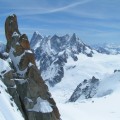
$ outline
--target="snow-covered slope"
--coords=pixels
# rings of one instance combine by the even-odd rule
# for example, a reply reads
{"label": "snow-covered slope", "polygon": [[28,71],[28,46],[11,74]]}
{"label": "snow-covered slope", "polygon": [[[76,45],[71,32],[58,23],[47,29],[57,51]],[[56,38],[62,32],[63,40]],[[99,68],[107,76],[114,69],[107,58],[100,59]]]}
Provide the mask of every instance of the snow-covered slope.
{"label": "snow-covered slope", "polygon": [[120,97],[120,91],[117,91],[110,95],[104,97],[98,98],[94,98],[90,99],[77,102],[73,103],[62,103],[58,102],[58,106],[60,110],[62,117],[62,119],[67,120],[120,120],[120,103],[119,105]]}
{"label": "snow-covered slope", "polygon": [[7,87],[5,86],[1,80],[0,78],[0,120],[24,120],[24,117],[23,119],[22,115],[18,109],[18,108],[14,102],[12,98],[6,91],[7,91]]}
{"label": "snow-covered slope", "polygon": [[[57,103],[59,108],[62,115],[62,118],[66,120],[81,120],[79,119],[86,120],[119,120],[120,118],[119,100],[120,100],[120,72],[115,72],[114,74],[114,70],[119,70],[120,66],[120,55],[109,55],[96,53],[95,52],[94,57],[88,57],[82,54],[80,54],[76,57],[78,57],[78,61],[73,61],[69,56],[68,61],[65,65],[64,70],[65,71],[64,76],[61,82],[57,84],[53,87],[50,87],[51,92],[53,95]],[[69,99],[78,85],[85,79],[89,80],[90,78],[91,80],[92,76],[94,76],[99,79],[100,82],[98,88],[97,87],[97,92],[94,97],[86,100],[87,99],[80,98],[75,102],[68,102]]]}
{"label": "snow-covered slope", "polygon": [[4,74],[8,71],[12,69],[10,67],[8,63],[9,62],[3,61],[5,60],[0,59],[0,120],[24,120],[22,116],[22,115],[18,109],[18,108],[14,102],[12,97],[8,94],[7,89],[7,88],[2,81],[3,72]]}
{"label": "snow-covered slope", "polygon": [[[64,96],[61,96],[64,101],[67,101],[77,86],[78,85],[85,79],[90,79],[94,76],[99,79],[101,80],[114,73],[114,70],[119,70],[120,66],[120,55],[109,55],[96,53],[95,52],[94,57],[88,57],[82,54],[80,54],[76,57],[78,57],[78,61],[74,61],[71,57],[68,58],[68,62],[65,64],[64,69],[64,76],[62,80],[59,84],[55,84],[57,85],[52,89],[56,89],[56,93],[58,91],[64,91],[60,93]],[[67,97],[64,97],[65,96]]]}
{"label": "snow-covered slope", "polygon": [[[57,103],[57,105],[59,108],[61,114],[61,118],[64,120],[119,120],[120,118],[120,108],[119,104],[120,98],[120,62],[120,56],[119,54],[115,55],[110,55],[98,53],[97,51],[93,50],[88,46],[86,45],[81,41],[77,42],[82,44],[77,44],[75,35],[74,34],[71,38],[69,35],[62,36],[64,37],[59,37],[56,35],[52,37],[45,37],[41,42],[41,38],[38,44],[32,46],[36,46],[33,48],[36,55],[36,60],[38,67],[42,70],[42,77],[47,81],[54,81],[55,82],[50,84],[57,84],[53,87],[48,86],[50,90]],[[60,71],[65,71],[60,73],[60,77],[62,74],[62,78],[58,83],[53,80],[55,80],[53,76],[57,75],[58,71]],[[74,101],[70,102],[70,98],[73,93],[78,94],[78,98]],[[87,90],[87,92],[84,91],[80,93],[79,88],[79,87],[86,88],[83,90]],[[90,56],[86,53],[92,53],[90,54],[94,57],[87,57]],[[81,51],[78,52],[80,46],[81,49],[82,47]],[[61,65],[62,70],[58,69]],[[67,43],[66,45],[66,41],[70,41]],[[90,92],[90,96],[88,96],[89,94]],[[79,46],[78,48],[76,47]],[[75,88],[77,87],[78,89]]]}

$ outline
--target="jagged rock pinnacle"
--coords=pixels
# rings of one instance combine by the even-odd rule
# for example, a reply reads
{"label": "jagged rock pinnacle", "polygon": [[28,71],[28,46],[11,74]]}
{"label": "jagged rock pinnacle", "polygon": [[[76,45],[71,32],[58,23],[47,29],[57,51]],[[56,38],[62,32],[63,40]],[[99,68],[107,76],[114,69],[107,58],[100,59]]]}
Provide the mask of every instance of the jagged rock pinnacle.
{"label": "jagged rock pinnacle", "polygon": [[20,99],[25,118],[27,120],[60,120],[60,115],[57,107],[55,102],[53,98],[51,98],[51,94],[49,93],[47,85],[44,82],[41,76],[40,75],[35,63],[35,60],[33,52],[31,51],[29,42],[27,37],[26,34],[21,35],[18,28],[17,19],[16,15],[12,15],[7,18],[5,24],[5,31],[7,42],[6,51],[8,52],[13,64],[14,73],[16,73],[16,76],[13,77],[13,81],[14,80],[17,87],[16,89],[20,97]]}

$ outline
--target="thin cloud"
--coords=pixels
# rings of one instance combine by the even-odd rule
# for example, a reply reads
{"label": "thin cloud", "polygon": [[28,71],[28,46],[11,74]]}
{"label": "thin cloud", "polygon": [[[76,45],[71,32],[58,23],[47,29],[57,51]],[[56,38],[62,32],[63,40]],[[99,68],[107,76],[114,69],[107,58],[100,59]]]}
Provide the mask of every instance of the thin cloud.
{"label": "thin cloud", "polygon": [[[46,8],[48,7],[44,8],[39,7],[41,6],[31,7],[25,7],[21,6],[15,7],[11,6],[7,7],[3,7],[3,9],[7,9],[11,10],[11,14],[12,13],[15,11],[16,14],[21,15],[28,15],[43,14],[47,14],[59,12],[66,11],[70,9],[70,8],[74,8],[80,5],[85,4],[93,0],[80,0],[82,1],[72,3],[62,7],[56,8],[48,8],[50,7]],[[3,16],[7,14],[8,13],[4,13],[4,14],[1,15]]]}
{"label": "thin cloud", "polygon": [[84,0],[82,1],[70,4],[66,6],[60,8],[54,9],[49,11],[48,13],[52,13],[57,12],[64,11],[68,9],[73,8],[86,3],[90,2],[92,0]]}

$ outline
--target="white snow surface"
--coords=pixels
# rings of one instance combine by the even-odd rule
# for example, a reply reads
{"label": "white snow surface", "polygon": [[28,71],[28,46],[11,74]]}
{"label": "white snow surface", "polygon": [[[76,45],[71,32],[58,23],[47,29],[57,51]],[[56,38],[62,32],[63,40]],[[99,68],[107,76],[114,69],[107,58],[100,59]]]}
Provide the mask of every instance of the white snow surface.
{"label": "white snow surface", "polygon": [[[24,120],[19,110],[18,109],[18,108],[14,102],[14,101],[11,100],[12,97],[6,92],[7,88],[3,83],[1,79],[0,80],[0,120]],[[11,70],[9,64],[5,61],[1,59],[0,60],[0,74],[1,76],[1,72],[6,70],[6,72],[10,70]]]}
{"label": "white snow surface", "polygon": [[[0,74],[3,78],[3,76],[6,72],[7,72],[11,70],[10,66],[7,61],[6,63],[4,60],[0,59]],[[2,73],[1,72],[5,71],[3,75]]]}
{"label": "white snow surface", "polygon": [[32,109],[29,109],[29,111],[33,111],[45,113],[49,113],[53,111],[53,110],[48,101],[46,100],[41,99],[43,98],[38,97],[37,100],[37,102]]}
{"label": "white snow surface", "polygon": [[14,32],[12,36],[13,37],[18,37],[16,36],[20,37],[20,35],[16,32]]}
{"label": "white snow surface", "polygon": [[2,82],[0,78],[0,120],[24,120],[24,117],[23,119],[22,115],[18,109],[18,108],[14,102],[15,101],[11,101],[10,99],[11,97],[6,91],[7,88],[6,87]]}
{"label": "white snow surface", "polygon": [[[65,73],[64,72],[64,77],[61,82],[55,85],[55,87],[49,87],[50,91],[52,94],[56,102],[61,114],[61,118],[64,120],[120,120],[120,72],[113,73],[115,69],[119,70],[120,68],[120,55],[110,55],[100,54],[96,52],[93,56],[94,57],[87,57],[86,55],[80,54],[76,57],[78,57],[78,61],[75,62],[71,57],[69,57],[67,62],[65,65],[64,69]],[[85,100],[81,99],[79,99],[75,102],[67,102],[73,92],[80,83],[85,79],[90,79],[94,76],[100,80],[100,84],[98,88],[97,94],[93,98]]]}
{"label": "white snow surface", "polygon": [[91,52],[91,48],[90,50],[87,46],[85,52],[89,54]]}

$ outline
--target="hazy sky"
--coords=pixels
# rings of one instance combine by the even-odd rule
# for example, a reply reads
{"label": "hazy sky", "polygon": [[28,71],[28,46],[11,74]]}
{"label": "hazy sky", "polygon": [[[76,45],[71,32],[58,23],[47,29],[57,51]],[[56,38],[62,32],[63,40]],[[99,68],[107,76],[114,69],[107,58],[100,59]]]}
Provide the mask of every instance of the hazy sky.
{"label": "hazy sky", "polygon": [[63,35],[67,33],[72,34],[72,33],[76,33],[81,39],[87,43],[91,44],[92,43],[102,43],[106,42],[119,43],[120,45],[120,0],[0,0],[0,41],[5,41],[4,28],[4,24],[6,17],[10,14],[15,14],[18,16],[19,28],[21,32],[22,33],[26,33],[30,39],[34,31],[38,31],[43,35],[52,35],[54,34]]}

